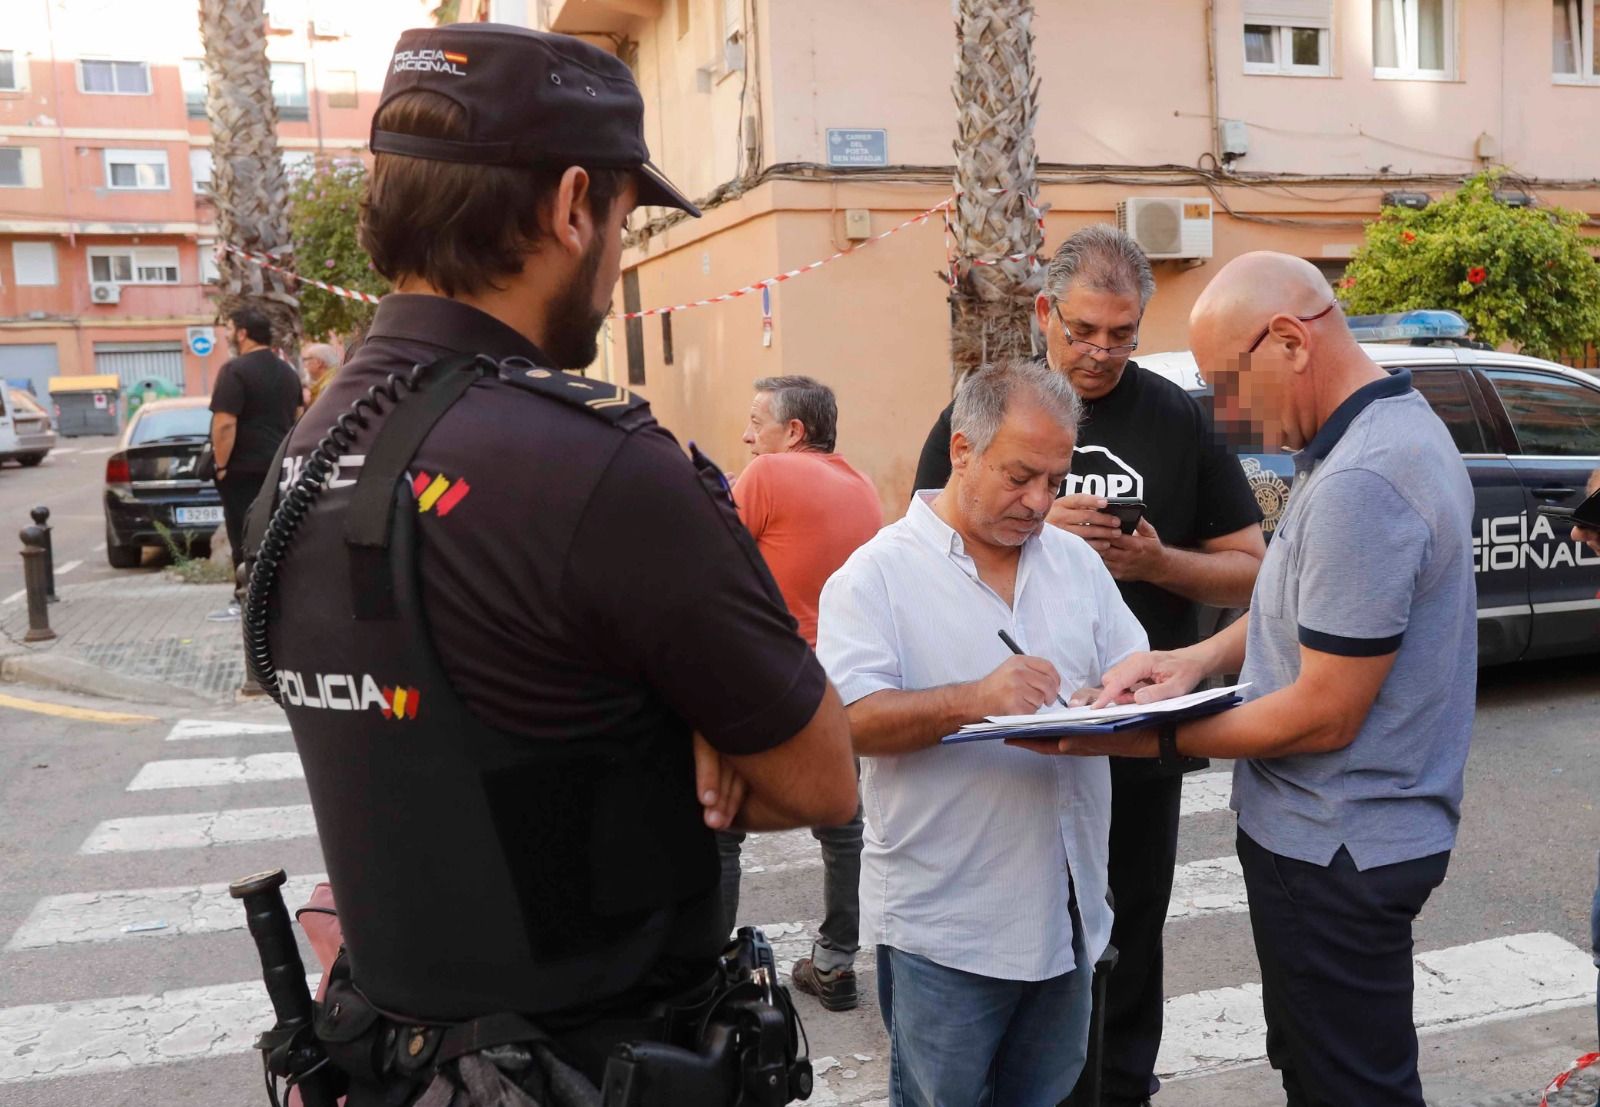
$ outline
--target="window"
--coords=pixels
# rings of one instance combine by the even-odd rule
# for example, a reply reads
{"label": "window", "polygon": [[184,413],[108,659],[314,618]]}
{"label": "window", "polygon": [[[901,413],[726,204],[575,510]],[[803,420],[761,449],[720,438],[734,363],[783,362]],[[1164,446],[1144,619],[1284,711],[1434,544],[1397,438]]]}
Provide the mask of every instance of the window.
{"label": "window", "polygon": [[324,85],[327,95],[327,103],[330,108],[356,108],[360,105],[356,71],[350,70],[331,70],[326,74]]}
{"label": "window", "polygon": [[1454,29],[1454,0],[1373,0],[1374,74],[1380,78],[1451,79],[1454,75],[1455,34]]}
{"label": "window", "polygon": [[19,286],[55,286],[58,281],[54,245],[50,242],[24,241],[13,241],[12,246],[13,266],[15,283]]}
{"label": "window", "polygon": [[205,118],[207,113],[206,106],[208,78],[203,60],[190,58],[180,61],[180,74],[184,95],[187,115],[191,118]]}
{"label": "window", "polygon": [[1581,383],[1538,372],[1490,369],[1487,374],[1498,392],[1518,438],[1521,454],[1537,456],[1600,456],[1600,392]]}
{"label": "window", "polygon": [[80,90],[85,93],[100,94],[148,95],[151,91],[150,75],[147,63],[142,61],[120,61],[81,59],[79,63],[79,76]]}
{"label": "window", "polygon": [[199,266],[202,283],[213,284],[220,282],[220,273],[216,256],[216,243],[214,239],[198,239],[196,245],[199,258]]}
{"label": "window", "polygon": [[0,50],[0,92],[7,91],[20,91],[22,87],[22,80],[25,63],[24,59],[18,56],[16,51],[10,50]]}
{"label": "window", "polygon": [[1246,0],[1244,8],[1244,72],[1255,74],[1326,76],[1331,73],[1330,42],[1332,19],[1332,0]]}
{"label": "window", "polygon": [[23,163],[23,150],[19,147],[0,147],[0,187],[20,188],[25,186],[25,179]]}
{"label": "window", "polygon": [[305,120],[309,118],[309,104],[306,81],[305,66],[299,63],[273,62],[270,67],[272,88],[280,119],[291,120]]}
{"label": "window", "polygon": [[1553,17],[1552,63],[1555,79],[1560,83],[1600,82],[1600,35],[1596,34],[1595,18],[1597,10],[1596,0],[1554,0]]}
{"label": "window", "polygon": [[1488,448],[1483,429],[1479,422],[1462,376],[1457,369],[1413,369],[1413,383],[1418,392],[1428,401],[1434,412],[1444,424],[1459,451],[1464,454],[1485,453]]}
{"label": "window", "polygon": [[193,191],[197,194],[206,194],[212,178],[213,158],[211,150],[204,148],[191,148],[189,155],[190,167]]}
{"label": "window", "polygon": [[165,150],[133,149],[107,149],[105,153],[106,183],[108,188],[118,190],[167,190],[169,186],[167,154]]}
{"label": "window", "polygon": [[744,0],[722,0],[723,66],[726,72],[743,70],[745,65],[744,30]]}
{"label": "window", "polygon": [[97,282],[111,282],[121,284],[176,284],[179,280],[179,258],[177,247],[141,247],[137,248],[89,248],[88,253],[91,280]]}

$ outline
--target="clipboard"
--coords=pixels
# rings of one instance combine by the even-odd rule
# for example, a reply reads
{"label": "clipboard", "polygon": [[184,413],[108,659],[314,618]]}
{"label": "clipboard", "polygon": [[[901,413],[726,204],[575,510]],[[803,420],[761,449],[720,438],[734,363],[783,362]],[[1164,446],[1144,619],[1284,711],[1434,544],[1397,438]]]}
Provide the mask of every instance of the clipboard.
{"label": "clipboard", "polygon": [[1218,697],[1175,711],[1137,714],[1099,723],[1061,723],[992,728],[974,731],[956,732],[941,739],[941,746],[1013,738],[1045,739],[1109,734],[1154,726],[1164,722],[1179,722],[1218,714],[1242,703],[1244,697],[1234,695]]}

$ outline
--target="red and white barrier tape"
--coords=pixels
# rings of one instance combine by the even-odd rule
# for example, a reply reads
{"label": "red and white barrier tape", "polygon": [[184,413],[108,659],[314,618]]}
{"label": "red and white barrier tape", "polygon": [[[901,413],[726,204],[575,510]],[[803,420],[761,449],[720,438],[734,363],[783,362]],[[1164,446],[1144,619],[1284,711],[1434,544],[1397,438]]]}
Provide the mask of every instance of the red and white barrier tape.
{"label": "red and white barrier tape", "polygon": [[223,242],[219,248],[240,256],[264,268],[284,274],[301,283],[308,284],[334,295],[376,305],[380,301],[378,296],[329,284],[297,273],[276,264],[267,256],[253,253]]}
{"label": "red and white barrier tape", "polygon": [[624,313],[618,317],[626,320],[678,312],[684,310],[726,302],[775,285],[820,268],[832,262],[855,253],[873,244],[910,227],[923,224],[935,214],[947,208],[954,198],[948,198],[940,203],[890,229],[822,259],[717,296],[674,305]]}
{"label": "red and white barrier tape", "polygon": [[1600,1062],[1600,1051],[1581,1056],[1566,1070],[1554,1078],[1545,1088],[1538,1107],[1548,1107],[1550,1096],[1565,1086],[1575,1074]]}
{"label": "red and white barrier tape", "polygon": [[[727,302],[771,287],[820,268],[911,227],[925,224],[935,213],[944,213],[948,255],[950,250],[948,209],[955,199],[951,197],[887,230],[814,262],[716,296],[679,304],[623,313],[618,317],[628,320],[672,313]],[[253,263],[340,297],[376,304],[380,298],[374,295],[333,285],[294,272],[273,262],[271,258],[223,242],[218,248],[240,256]],[[1023,253],[1000,259],[973,259],[973,265],[994,265],[1007,260],[1037,259],[1034,255]],[[1029,200],[1029,207],[1037,214],[1042,236],[1043,212]],[[952,281],[955,263],[951,258]]]}

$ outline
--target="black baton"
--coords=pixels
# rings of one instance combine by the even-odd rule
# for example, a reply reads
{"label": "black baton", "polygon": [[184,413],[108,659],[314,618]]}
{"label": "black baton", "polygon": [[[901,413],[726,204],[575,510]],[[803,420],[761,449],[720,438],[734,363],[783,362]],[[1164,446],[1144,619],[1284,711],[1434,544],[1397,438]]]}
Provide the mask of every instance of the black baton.
{"label": "black baton", "polygon": [[299,1090],[304,1107],[336,1107],[338,1095],[335,1075],[312,1033],[314,1007],[291,921],[280,890],[288,878],[281,868],[233,881],[229,886],[230,896],[243,901],[249,931],[255,942],[262,966],[263,979],[277,1019],[276,1026],[257,1041],[274,1072]]}

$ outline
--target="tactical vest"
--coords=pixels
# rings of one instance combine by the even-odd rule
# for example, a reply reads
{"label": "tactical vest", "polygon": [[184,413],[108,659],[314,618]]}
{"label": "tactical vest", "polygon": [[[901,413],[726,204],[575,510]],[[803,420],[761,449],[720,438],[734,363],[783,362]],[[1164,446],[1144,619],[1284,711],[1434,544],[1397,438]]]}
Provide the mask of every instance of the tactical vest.
{"label": "tactical vest", "polygon": [[505,367],[455,356],[413,373],[416,389],[388,386],[399,401],[347,414],[322,445],[347,448],[367,422],[379,423],[355,488],[282,495],[270,527],[263,524],[274,481],[252,511],[253,549],[274,560],[275,583],[259,598],[276,689],[298,747],[355,981],[379,1008],[420,1019],[456,1020],[500,1011],[537,1015],[600,1001],[633,988],[665,958],[703,959],[707,973],[725,937],[718,926],[716,847],[696,801],[687,728],[627,741],[587,735],[544,742],[489,727],[460,700],[436,655],[421,604],[417,549],[418,501],[404,472],[433,425],[473,381],[495,370],[503,383],[581,408],[625,434],[654,423],[644,403],[609,385],[512,360]]}

